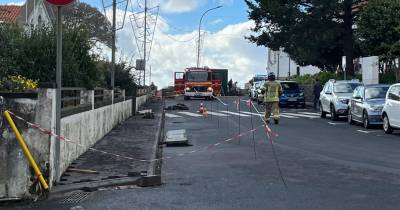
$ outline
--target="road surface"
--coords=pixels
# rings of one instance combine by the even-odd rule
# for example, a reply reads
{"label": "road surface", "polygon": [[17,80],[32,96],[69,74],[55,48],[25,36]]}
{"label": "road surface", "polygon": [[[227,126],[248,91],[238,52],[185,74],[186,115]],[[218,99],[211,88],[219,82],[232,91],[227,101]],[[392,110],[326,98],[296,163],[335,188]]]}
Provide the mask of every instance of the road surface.
{"label": "road surface", "polygon": [[[131,187],[126,189],[106,189],[91,193],[80,202],[72,204],[62,204],[62,197],[29,206],[33,209],[228,209],[302,209],[306,210],[315,209],[400,209],[400,134],[385,135],[381,128],[366,130],[359,126],[349,126],[345,119],[333,122],[327,119],[321,119],[316,111],[309,109],[286,108],[282,110],[281,124],[271,126],[276,154],[283,176],[281,177],[270,145],[258,114],[254,114],[254,110],[249,110],[243,97],[240,106],[240,117],[235,103],[236,97],[221,97],[228,107],[216,100],[212,101],[173,99],[166,101],[167,105],[185,103],[190,109],[186,111],[166,111],[166,130],[185,129],[192,146],[167,147],[163,148],[163,157],[172,157],[164,161],[162,167],[163,186],[152,188]],[[201,101],[207,106],[209,113],[207,118],[197,113]],[[258,129],[254,132],[254,140],[251,132],[253,120],[253,127]],[[238,139],[239,132],[244,134]],[[287,184],[286,188],[283,181]]]}

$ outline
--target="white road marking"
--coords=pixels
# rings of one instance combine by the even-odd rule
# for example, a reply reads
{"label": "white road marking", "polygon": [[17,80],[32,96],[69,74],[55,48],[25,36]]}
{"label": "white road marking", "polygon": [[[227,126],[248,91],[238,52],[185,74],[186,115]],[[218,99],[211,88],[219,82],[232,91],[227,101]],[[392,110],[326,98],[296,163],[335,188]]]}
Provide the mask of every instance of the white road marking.
{"label": "white road marking", "polygon": [[369,134],[367,133],[371,133],[369,131],[361,130],[356,130],[359,132]]}
{"label": "white road marking", "polygon": [[298,119],[299,117],[292,116],[285,114],[287,113],[283,114],[281,112],[280,116],[286,118],[294,119]]}
{"label": "white road marking", "polygon": [[173,118],[180,118],[181,116],[169,113],[165,113],[166,117]]}
{"label": "white road marking", "polygon": [[368,134],[371,133],[379,132],[381,131],[371,130],[366,131],[368,130],[363,130],[359,129],[361,130],[356,130],[359,132]]}
{"label": "white road marking", "polygon": [[299,112],[300,114],[304,114],[316,116],[320,116],[320,114],[319,113],[311,112]]}
{"label": "white road marking", "polygon": [[259,114],[255,112],[241,111],[239,112],[241,113],[251,115],[261,116],[265,116],[264,115],[260,113],[261,114]]}
{"label": "white road marking", "polygon": [[203,115],[195,113],[187,112],[178,112],[178,113],[190,116],[195,117],[202,117]]}
{"label": "white road marking", "polygon": [[250,115],[242,114],[240,114],[236,112],[224,111],[219,111],[221,112],[233,115],[246,117],[250,117]]}
{"label": "white road marking", "polygon": [[217,112],[209,111],[208,112],[209,115],[220,116],[225,116],[226,118],[227,114],[222,114]]}
{"label": "white road marking", "polygon": [[348,124],[346,123],[340,123],[328,122],[328,124],[333,125],[339,125]]}
{"label": "white road marking", "polygon": [[316,116],[306,115],[302,114],[290,113],[285,113],[285,115],[288,115],[298,117],[304,117],[312,119],[319,118]]}

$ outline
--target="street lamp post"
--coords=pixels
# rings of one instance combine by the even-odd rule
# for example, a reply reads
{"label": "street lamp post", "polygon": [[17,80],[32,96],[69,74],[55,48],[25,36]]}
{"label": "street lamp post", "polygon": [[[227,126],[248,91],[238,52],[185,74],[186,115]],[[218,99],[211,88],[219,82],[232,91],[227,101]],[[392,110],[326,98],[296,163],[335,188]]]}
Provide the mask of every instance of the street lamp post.
{"label": "street lamp post", "polygon": [[201,24],[204,17],[207,13],[213,10],[221,8],[223,6],[219,6],[209,9],[202,14],[199,24],[198,31],[198,41],[197,58],[197,68],[199,67],[200,63],[200,39],[201,33],[200,35]]}

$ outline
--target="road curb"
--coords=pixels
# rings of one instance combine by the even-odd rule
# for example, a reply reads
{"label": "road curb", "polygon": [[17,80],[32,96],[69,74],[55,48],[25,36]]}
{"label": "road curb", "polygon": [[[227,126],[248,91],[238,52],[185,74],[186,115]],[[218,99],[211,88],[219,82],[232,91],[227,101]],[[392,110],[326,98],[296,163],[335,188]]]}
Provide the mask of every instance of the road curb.
{"label": "road curb", "polygon": [[161,116],[159,121],[154,143],[152,148],[153,154],[152,152],[151,158],[152,160],[156,159],[156,161],[154,161],[150,162],[147,172],[147,176],[141,178],[141,179],[138,184],[138,186],[144,187],[157,186],[161,185],[161,168],[162,160],[160,160],[162,150],[159,146],[161,141],[164,139],[165,121],[165,107],[164,98],[162,102]]}
{"label": "road curb", "polygon": [[55,188],[55,190],[50,191],[51,195],[53,196],[59,194],[67,193],[68,192],[80,190],[90,192],[98,190],[99,188],[112,187],[120,186],[133,185],[137,185],[143,177],[124,177],[126,178],[111,179],[106,181],[104,180],[95,181],[82,183],[71,184],[65,185],[61,187]]}

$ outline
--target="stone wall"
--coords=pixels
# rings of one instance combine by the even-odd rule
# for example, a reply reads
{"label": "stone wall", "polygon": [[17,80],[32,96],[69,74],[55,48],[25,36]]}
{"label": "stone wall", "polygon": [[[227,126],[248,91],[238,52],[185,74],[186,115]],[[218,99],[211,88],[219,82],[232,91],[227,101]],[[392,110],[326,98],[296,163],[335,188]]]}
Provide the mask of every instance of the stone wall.
{"label": "stone wall", "polygon": [[300,85],[300,88],[302,88],[304,92],[306,102],[312,103],[314,102],[313,87],[312,85]]}

